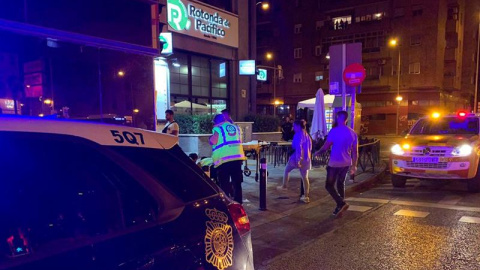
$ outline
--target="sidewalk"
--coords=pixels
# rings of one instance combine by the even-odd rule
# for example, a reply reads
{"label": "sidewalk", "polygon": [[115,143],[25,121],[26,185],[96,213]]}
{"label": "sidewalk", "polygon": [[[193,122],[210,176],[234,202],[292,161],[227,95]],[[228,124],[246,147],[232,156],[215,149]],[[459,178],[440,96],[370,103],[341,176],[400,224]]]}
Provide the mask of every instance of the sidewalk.
{"label": "sidewalk", "polygon": [[[244,199],[244,206],[251,222],[255,264],[257,267],[263,265],[273,258],[298,246],[315,237],[310,231],[315,230],[319,233],[325,228],[315,225],[328,219],[335,206],[333,201],[325,189],[326,167],[315,168],[309,173],[310,185],[310,204],[305,204],[299,201],[300,189],[300,175],[297,169],[291,172],[287,191],[277,190],[277,186],[281,185],[283,177],[284,166],[273,168],[273,164],[268,164],[267,195],[267,211],[259,211],[259,183],[255,181],[255,171],[248,177],[244,177],[243,189]],[[355,179],[360,183],[353,184],[346,180],[346,194],[350,193],[372,184],[384,174],[386,167],[383,163],[376,168],[374,173],[370,172],[362,173],[360,168]],[[249,160],[249,168],[255,168],[254,160]],[[308,232],[302,235],[302,231]]]}

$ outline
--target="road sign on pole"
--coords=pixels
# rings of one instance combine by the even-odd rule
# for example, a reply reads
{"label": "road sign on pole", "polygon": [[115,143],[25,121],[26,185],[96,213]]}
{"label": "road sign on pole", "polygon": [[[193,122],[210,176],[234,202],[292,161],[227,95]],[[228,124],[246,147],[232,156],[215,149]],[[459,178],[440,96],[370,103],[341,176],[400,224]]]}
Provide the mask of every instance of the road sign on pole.
{"label": "road sign on pole", "polygon": [[355,63],[346,67],[343,73],[343,79],[346,84],[346,85],[354,87],[358,86],[362,84],[366,76],[365,68],[360,64],[356,63]]}
{"label": "road sign on pole", "polygon": [[346,67],[343,73],[343,79],[346,85],[353,87],[354,87],[354,91],[351,94],[351,128],[354,129],[355,121],[355,107],[357,87],[359,87],[363,82],[366,76],[365,68],[360,64],[356,63],[353,63]]}
{"label": "road sign on pole", "polygon": [[258,73],[257,71],[257,80],[262,81],[267,81],[267,70],[265,69],[257,69]]}

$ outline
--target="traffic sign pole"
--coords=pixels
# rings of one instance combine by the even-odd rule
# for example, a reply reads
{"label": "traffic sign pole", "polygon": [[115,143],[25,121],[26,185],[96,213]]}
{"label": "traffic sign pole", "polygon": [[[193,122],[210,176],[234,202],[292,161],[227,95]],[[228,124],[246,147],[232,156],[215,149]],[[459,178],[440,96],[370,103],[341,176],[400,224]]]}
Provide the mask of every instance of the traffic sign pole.
{"label": "traffic sign pole", "polygon": [[345,82],[345,84],[354,88],[353,92],[351,94],[351,128],[354,129],[355,123],[355,107],[357,90],[363,82],[366,76],[365,68],[360,64],[356,63],[350,65],[345,68],[343,74],[343,78]]}

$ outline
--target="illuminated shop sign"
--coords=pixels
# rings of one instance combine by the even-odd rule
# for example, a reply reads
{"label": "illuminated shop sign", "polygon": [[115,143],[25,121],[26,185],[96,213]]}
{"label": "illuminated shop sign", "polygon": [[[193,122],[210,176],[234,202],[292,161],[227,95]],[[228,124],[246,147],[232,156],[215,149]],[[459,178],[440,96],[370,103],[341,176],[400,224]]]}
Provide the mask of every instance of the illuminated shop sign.
{"label": "illuminated shop sign", "polygon": [[193,1],[179,0],[168,0],[167,5],[167,11],[169,30],[183,34],[222,44],[233,47],[238,47],[238,19],[235,15],[225,12],[220,11],[212,7],[201,4]]}

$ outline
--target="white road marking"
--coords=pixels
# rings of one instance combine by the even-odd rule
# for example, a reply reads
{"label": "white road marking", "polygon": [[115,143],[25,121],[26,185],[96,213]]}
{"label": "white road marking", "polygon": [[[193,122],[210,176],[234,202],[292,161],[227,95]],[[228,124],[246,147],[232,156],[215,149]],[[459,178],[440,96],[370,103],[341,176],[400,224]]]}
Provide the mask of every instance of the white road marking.
{"label": "white road marking", "polygon": [[415,211],[410,210],[406,210],[402,209],[393,214],[396,215],[412,217],[424,218],[427,217],[429,214],[429,212]]}
{"label": "white road marking", "polygon": [[371,207],[366,206],[350,205],[348,209],[348,211],[365,212],[373,208]]}
{"label": "white road marking", "polygon": [[363,198],[351,197],[346,199],[348,201],[368,202],[384,204],[386,204],[390,202],[390,200],[381,199],[367,198]]}
{"label": "white road marking", "polygon": [[442,200],[438,202],[440,204],[455,205],[462,200],[462,197],[457,195],[446,195]]}
{"label": "white road marking", "polygon": [[480,218],[478,217],[462,216],[459,221],[459,222],[470,223],[474,223],[479,224],[480,222]]}
{"label": "white road marking", "polygon": [[410,201],[395,200],[391,200],[372,198],[362,198],[352,197],[345,200],[350,201],[366,202],[373,203],[386,204],[390,203],[395,205],[414,206],[431,208],[435,208],[452,210],[470,212],[480,212],[480,207],[473,207],[453,205],[444,204],[436,203],[416,202]]}

